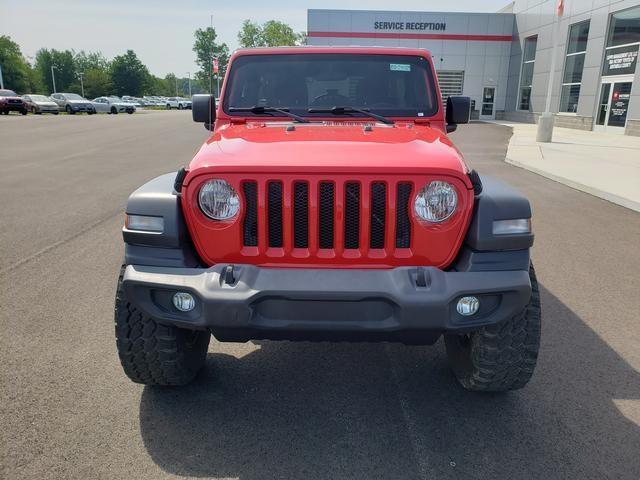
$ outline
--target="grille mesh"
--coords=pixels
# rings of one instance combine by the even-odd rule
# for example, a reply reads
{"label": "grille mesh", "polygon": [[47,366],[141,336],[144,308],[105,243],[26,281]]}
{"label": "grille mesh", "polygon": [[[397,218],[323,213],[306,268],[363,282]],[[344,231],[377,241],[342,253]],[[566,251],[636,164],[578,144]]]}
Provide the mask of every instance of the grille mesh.
{"label": "grille mesh", "polygon": [[411,224],[409,214],[409,204],[412,187],[412,185],[408,183],[399,183],[397,186],[397,192],[396,229],[395,236],[396,248],[410,248],[411,230]]}
{"label": "grille mesh", "polygon": [[358,183],[348,182],[345,186],[345,208],[344,247],[346,249],[359,249],[360,222],[360,184]]}
{"label": "grille mesh", "polygon": [[278,182],[269,182],[268,187],[268,240],[269,247],[281,248],[283,246],[282,223],[282,183]]}
{"label": "grille mesh", "polygon": [[329,249],[333,248],[334,242],[334,187],[333,183],[321,182],[319,186],[319,247],[323,249]]}
{"label": "grille mesh", "polygon": [[379,182],[371,183],[371,198],[370,221],[370,249],[380,249],[384,248],[385,230],[386,198],[386,184]]}
{"label": "grille mesh", "polygon": [[244,197],[245,195],[246,209],[243,225],[243,238],[245,246],[258,246],[257,206],[257,182],[245,182],[243,185]]}
{"label": "grille mesh", "polygon": [[294,186],[293,219],[294,248],[308,248],[308,234],[309,212],[308,207],[309,193],[308,184],[303,182],[296,182]]}

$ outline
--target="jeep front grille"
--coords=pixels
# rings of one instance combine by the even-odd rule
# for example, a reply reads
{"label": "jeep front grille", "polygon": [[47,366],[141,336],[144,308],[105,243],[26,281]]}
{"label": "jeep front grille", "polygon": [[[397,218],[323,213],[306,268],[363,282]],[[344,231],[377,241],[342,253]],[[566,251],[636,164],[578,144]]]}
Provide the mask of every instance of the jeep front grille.
{"label": "jeep front grille", "polygon": [[[349,179],[341,180],[294,180],[287,183],[279,180],[268,180],[261,185],[255,180],[242,181],[242,191],[244,195],[243,246],[273,249],[283,249],[285,255],[294,250],[307,250],[307,255],[359,255],[365,251],[385,251],[389,253],[394,250],[411,248],[411,201],[414,188],[412,182],[377,180],[364,182]],[[264,221],[260,220],[261,204],[264,209]]]}

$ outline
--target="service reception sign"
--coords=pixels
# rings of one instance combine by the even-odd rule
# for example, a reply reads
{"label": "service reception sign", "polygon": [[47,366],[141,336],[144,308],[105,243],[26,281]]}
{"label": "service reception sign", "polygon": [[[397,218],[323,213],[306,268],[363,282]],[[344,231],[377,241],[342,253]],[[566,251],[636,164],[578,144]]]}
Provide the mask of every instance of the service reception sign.
{"label": "service reception sign", "polygon": [[614,48],[606,49],[605,60],[603,67],[603,76],[618,75],[633,75],[635,72],[638,54],[638,44]]}

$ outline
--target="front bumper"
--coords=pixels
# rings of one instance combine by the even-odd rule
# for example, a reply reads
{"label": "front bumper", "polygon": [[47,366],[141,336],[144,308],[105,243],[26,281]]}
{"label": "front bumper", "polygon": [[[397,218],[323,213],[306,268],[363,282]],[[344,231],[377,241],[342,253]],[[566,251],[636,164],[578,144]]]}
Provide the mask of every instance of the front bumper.
{"label": "front bumper", "polygon": [[4,104],[0,104],[0,111],[19,112],[25,111],[27,108],[26,104],[22,103],[2,103]]}
{"label": "front bumper", "polygon": [[[431,344],[443,333],[462,333],[506,320],[522,310],[529,301],[531,288],[528,271],[470,272],[447,272],[431,267],[401,267],[389,270],[367,269],[296,269],[262,268],[250,265],[235,265],[230,276],[226,265],[217,265],[208,269],[194,268],[174,268],[128,265],[122,282],[128,300],[160,322],[193,329],[209,329],[220,341],[245,341],[253,339],[268,339],[400,341],[406,343]],[[480,300],[480,310],[474,316],[464,317],[456,312],[457,299],[466,295],[476,295]],[[172,295],[178,291],[189,292],[196,297],[196,308],[190,312],[180,312],[172,305]]]}

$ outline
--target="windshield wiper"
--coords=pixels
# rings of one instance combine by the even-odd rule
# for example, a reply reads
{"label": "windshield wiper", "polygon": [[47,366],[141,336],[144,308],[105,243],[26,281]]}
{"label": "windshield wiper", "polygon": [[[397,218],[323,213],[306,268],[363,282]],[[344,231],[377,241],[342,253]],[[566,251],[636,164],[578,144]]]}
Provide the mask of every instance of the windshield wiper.
{"label": "windshield wiper", "polygon": [[279,113],[289,117],[300,123],[309,123],[309,120],[305,119],[305,118],[290,112],[288,107],[255,106],[250,107],[230,107],[227,109],[231,112],[250,112],[256,114],[270,113],[273,112]]}
{"label": "windshield wiper", "polygon": [[376,119],[385,124],[393,125],[395,123],[393,121],[381,115],[376,114],[369,111],[369,109],[365,109],[347,106],[336,106],[331,108],[309,108],[308,111],[310,113],[331,113],[335,115],[341,115],[355,113],[359,113],[370,117]]}

